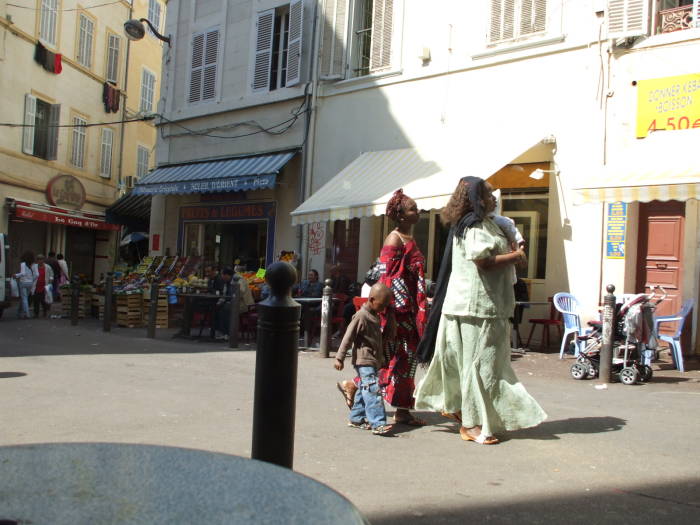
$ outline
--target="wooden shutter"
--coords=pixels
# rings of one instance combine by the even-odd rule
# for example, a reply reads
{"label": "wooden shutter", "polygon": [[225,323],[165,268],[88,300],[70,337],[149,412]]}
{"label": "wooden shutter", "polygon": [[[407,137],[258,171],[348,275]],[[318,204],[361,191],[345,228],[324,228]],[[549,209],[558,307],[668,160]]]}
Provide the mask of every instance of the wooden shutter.
{"label": "wooden shutter", "polygon": [[692,13],[693,21],[693,26],[696,27],[700,27],[700,0],[693,0],[693,9]]}
{"label": "wooden shutter", "polygon": [[639,36],[648,34],[649,22],[649,0],[608,0],[608,38],[614,39]]}
{"label": "wooden shutter", "polygon": [[301,75],[302,42],[303,24],[303,0],[293,0],[290,4],[288,45],[286,86],[288,87],[299,84]]}
{"label": "wooden shutter", "polygon": [[107,65],[106,80],[117,84],[118,82],[119,63],[120,45],[121,39],[117,36],[109,33],[108,38],[108,50]]}
{"label": "wooden shutter", "polygon": [[373,7],[371,43],[370,66],[371,72],[389,68],[391,64],[393,25],[393,0],[374,0]]}
{"label": "wooden shutter", "polygon": [[26,93],[25,98],[25,109],[23,135],[22,151],[27,154],[33,155],[34,149],[34,138],[36,118],[36,97]]}
{"label": "wooden shutter", "polygon": [[520,15],[520,22],[519,35],[525,35],[544,31],[546,24],[546,16],[547,0],[522,0]]}
{"label": "wooden shutter", "polygon": [[320,74],[322,79],[334,79],[345,78],[345,60],[347,39],[349,0],[325,0],[323,7],[322,34]]}
{"label": "wooden shutter", "polygon": [[269,89],[274,26],[275,10],[272,9],[258,13],[257,12],[256,23],[255,55],[254,59],[252,89],[254,92],[261,91],[265,91]]}
{"label": "wooden shutter", "polygon": [[190,77],[190,87],[189,91],[188,102],[192,103],[200,101],[202,97],[202,86],[204,55],[204,47],[205,37],[204,33],[194,34],[192,41],[192,51]]}
{"label": "wooden shutter", "polygon": [[51,104],[49,110],[48,126],[47,135],[47,139],[46,160],[56,160],[57,156],[59,132],[60,116],[60,104]]}
{"label": "wooden shutter", "polygon": [[112,155],[113,137],[113,131],[109,128],[103,128],[101,136],[101,145],[100,149],[101,153],[100,162],[100,174],[102,177],[111,178]]}
{"label": "wooden shutter", "polygon": [[[491,43],[512,39],[516,36],[515,29],[516,0],[491,0],[489,35],[488,40]],[[526,2],[531,0],[525,0]]]}
{"label": "wooden shutter", "polygon": [[219,29],[207,31],[204,48],[203,72],[202,89],[202,100],[211,100],[216,98],[217,90],[217,76],[220,34]]}

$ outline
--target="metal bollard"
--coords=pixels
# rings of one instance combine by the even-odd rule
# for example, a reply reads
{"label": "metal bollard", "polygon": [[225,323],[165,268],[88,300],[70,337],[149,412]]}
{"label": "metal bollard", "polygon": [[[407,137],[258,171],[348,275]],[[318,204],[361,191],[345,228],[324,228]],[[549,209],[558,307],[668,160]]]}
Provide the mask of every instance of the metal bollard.
{"label": "metal bollard", "polygon": [[158,302],[159,284],[158,279],[153,279],[151,283],[150,294],[150,300],[148,316],[147,333],[147,338],[155,338],[156,328],[156,322]]}
{"label": "metal bollard", "polygon": [[105,284],[104,306],[103,313],[103,331],[107,332],[111,331],[112,313],[113,287],[113,272],[108,272],[106,277]]}
{"label": "metal bollard", "polygon": [[323,358],[328,358],[329,354],[331,338],[331,317],[332,299],[333,291],[331,286],[332,282],[331,279],[326,279],[322,297],[321,321],[320,336],[320,356]]}
{"label": "metal bollard", "polygon": [[277,262],[269,266],[266,273],[266,280],[271,289],[270,297],[257,305],[259,314],[255,379],[254,408],[252,438],[252,458],[276,464],[291,469],[293,464],[296,388],[297,374],[299,325],[301,306],[291,298],[291,287],[296,281],[296,269],[287,262]]}
{"label": "metal bollard", "polygon": [[238,348],[240,316],[240,276],[234,273],[232,281],[232,292],[230,308],[229,331],[229,348]]}
{"label": "metal bollard", "polygon": [[616,300],[614,294],[615,289],[614,285],[608,285],[606,289],[608,293],[604,298],[603,322],[602,327],[602,345],[600,353],[599,380],[605,383],[610,383],[612,379],[612,365],[614,336],[615,310]]}
{"label": "metal bollard", "polygon": [[72,280],[71,287],[71,309],[70,313],[71,323],[72,326],[77,326],[79,317],[79,308],[80,286],[80,281],[78,276],[74,275]]}

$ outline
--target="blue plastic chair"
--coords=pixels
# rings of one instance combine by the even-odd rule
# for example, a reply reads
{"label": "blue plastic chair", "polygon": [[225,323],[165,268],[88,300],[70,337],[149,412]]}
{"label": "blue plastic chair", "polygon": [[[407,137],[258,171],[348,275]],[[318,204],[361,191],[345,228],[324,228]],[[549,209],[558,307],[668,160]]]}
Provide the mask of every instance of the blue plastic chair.
{"label": "blue plastic chair", "polygon": [[556,293],[553,298],[553,303],[555,307],[562,315],[564,327],[560,351],[560,359],[562,359],[566,348],[567,336],[574,333],[575,352],[575,356],[578,357],[586,342],[576,339],[576,335],[584,335],[581,325],[581,320],[579,312],[579,302],[574,296],[568,293]]}
{"label": "blue plastic chair", "polygon": [[[680,372],[684,372],[684,367],[681,342],[680,340],[685,320],[688,315],[695,305],[695,300],[691,298],[685,300],[682,305],[680,312],[678,314],[670,316],[657,316],[654,320],[654,331],[658,338],[668,343],[670,349],[674,364]],[[661,324],[667,322],[676,322],[678,323],[676,332],[672,335],[663,335],[659,333],[659,328]]]}

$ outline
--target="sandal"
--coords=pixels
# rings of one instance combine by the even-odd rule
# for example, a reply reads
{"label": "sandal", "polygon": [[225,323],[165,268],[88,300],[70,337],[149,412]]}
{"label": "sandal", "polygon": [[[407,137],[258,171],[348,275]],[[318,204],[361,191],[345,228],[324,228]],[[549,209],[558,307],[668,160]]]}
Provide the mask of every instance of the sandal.
{"label": "sandal", "polygon": [[370,424],[363,420],[362,422],[356,422],[350,421],[348,422],[348,426],[354,428],[363,430],[367,430],[371,429]]}
{"label": "sandal", "polygon": [[408,426],[419,427],[426,426],[428,423],[424,420],[415,417],[409,414],[409,416],[407,417],[398,418],[398,420],[394,415],[394,422],[397,424],[403,424]]}
{"label": "sandal", "polygon": [[494,445],[499,443],[499,441],[496,437],[492,436],[487,436],[482,433],[475,437],[468,433],[467,429],[461,426],[460,431],[460,435],[463,440],[468,441],[472,441],[478,444],[483,445]]}
{"label": "sandal", "polygon": [[441,415],[446,418],[454,420],[460,423],[462,422],[461,413],[461,412],[450,413],[446,412],[441,412]]}
{"label": "sandal", "polygon": [[[344,399],[348,409],[351,409],[354,403],[354,399],[357,386],[351,381],[344,381],[335,383],[338,390],[339,390]],[[350,385],[347,384],[350,383]]]}
{"label": "sandal", "polygon": [[385,435],[389,433],[393,429],[393,425],[382,425],[372,429],[372,433],[375,435]]}

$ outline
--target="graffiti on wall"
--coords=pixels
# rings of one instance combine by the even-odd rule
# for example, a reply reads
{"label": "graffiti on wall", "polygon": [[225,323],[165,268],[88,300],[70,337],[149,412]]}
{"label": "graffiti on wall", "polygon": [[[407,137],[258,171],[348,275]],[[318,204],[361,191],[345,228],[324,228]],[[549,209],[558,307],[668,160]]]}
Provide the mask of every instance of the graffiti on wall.
{"label": "graffiti on wall", "polygon": [[319,222],[311,223],[309,228],[308,245],[309,252],[311,256],[320,256],[324,249],[326,232],[325,223]]}

